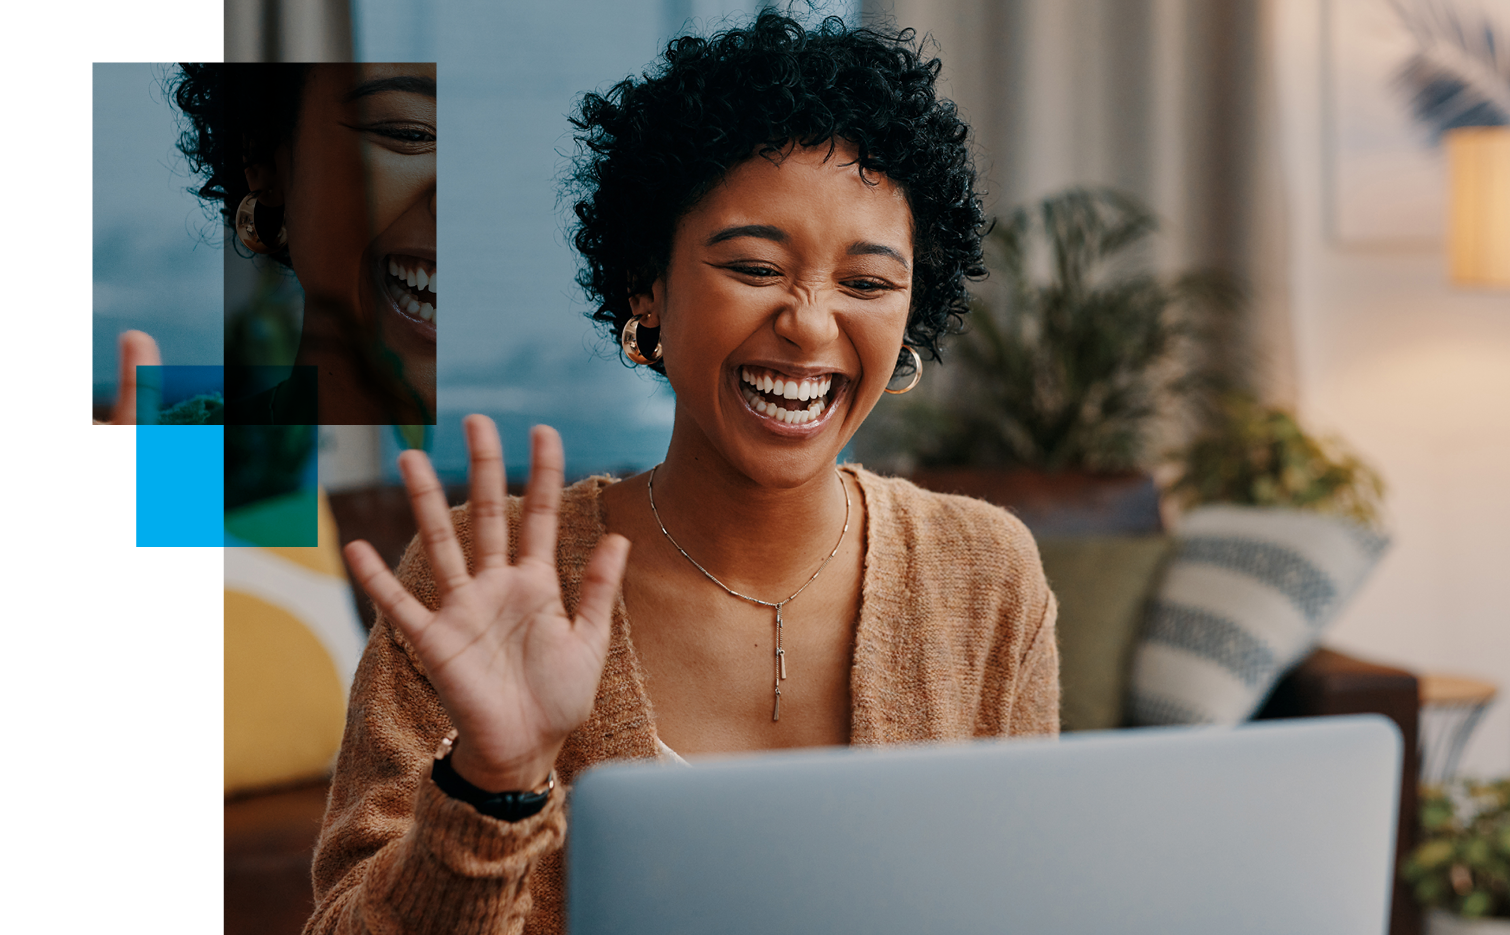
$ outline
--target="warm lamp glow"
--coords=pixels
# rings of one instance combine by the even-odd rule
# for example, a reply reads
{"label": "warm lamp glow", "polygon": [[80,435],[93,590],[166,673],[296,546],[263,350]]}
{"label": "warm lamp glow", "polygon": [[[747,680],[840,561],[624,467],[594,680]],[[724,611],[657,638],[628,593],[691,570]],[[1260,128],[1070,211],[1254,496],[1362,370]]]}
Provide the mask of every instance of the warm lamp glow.
{"label": "warm lamp glow", "polygon": [[1445,137],[1450,179],[1449,256],[1450,275],[1453,282],[1462,285],[1510,287],[1510,127],[1472,127],[1452,130]]}

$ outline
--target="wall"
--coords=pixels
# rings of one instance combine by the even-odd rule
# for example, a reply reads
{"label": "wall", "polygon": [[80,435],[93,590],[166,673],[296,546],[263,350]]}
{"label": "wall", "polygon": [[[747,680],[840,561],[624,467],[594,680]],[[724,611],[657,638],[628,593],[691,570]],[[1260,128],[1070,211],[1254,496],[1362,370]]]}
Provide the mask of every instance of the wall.
{"label": "wall", "polygon": [[1267,25],[1274,32],[1274,72],[1278,79],[1289,224],[1290,307],[1293,314],[1300,409],[1311,426],[1338,432],[1380,469],[1389,484],[1388,506],[1395,545],[1327,640],[1343,650],[1420,670],[1460,672],[1490,679],[1502,686],[1502,695],[1480,726],[1462,764],[1467,773],[1510,774],[1510,431],[1510,293],[1470,292],[1449,288],[1440,251],[1367,251],[1341,249],[1326,237],[1324,220],[1322,24],[1325,5],[1309,0],[1271,0]]}

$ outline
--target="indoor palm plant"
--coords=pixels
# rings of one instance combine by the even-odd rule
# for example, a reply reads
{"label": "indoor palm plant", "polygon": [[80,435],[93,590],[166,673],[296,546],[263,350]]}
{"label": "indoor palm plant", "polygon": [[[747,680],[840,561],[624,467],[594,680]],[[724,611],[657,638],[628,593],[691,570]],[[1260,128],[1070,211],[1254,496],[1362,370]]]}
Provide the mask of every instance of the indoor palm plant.
{"label": "indoor palm plant", "polygon": [[[1074,533],[1101,528],[1102,517],[1130,512],[1120,501],[1137,500],[1131,511],[1158,525],[1158,494],[1147,474],[1159,457],[1163,430],[1198,412],[1234,368],[1217,366],[1215,337],[1241,302],[1235,278],[1213,270],[1162,277],[1151,268],[1156,218],[1132,197],[1110,189],[1073,189],[1017,209],[996,223],[985,244],[989,278],[978,286],[964,330],[944,346],[950,365],[928,372],[929,389],[882,421],[859,445],[861,456],[913,475],[924,486],[973,494],[1013,507],[1033,526],[1032,514],[1057,517],[1092,504],[1089,526],[1057,527]],[[1150,531],[1137,521],[1114,521],[1107,529]]]}

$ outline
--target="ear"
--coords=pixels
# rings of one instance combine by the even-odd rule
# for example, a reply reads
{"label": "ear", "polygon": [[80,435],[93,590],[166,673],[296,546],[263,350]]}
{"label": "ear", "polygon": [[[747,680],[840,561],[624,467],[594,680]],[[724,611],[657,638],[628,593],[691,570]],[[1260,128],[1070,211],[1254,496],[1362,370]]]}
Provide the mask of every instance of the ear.
{"label": "ear", "polygon": [[660,327],[660,319],[664,296],[664,278],[657,278],[652,284],[649,291],[632,294],[629,298],[632,315],[637,318],[641,318],[644,327],[655,329]]}
{"label": "ear", "polygon": [[271,161],[247,165],[243,171],[250,191],[259,193],[259,203],[271,207],[278,207],[284,205],[284,194],[279,176],[275,166]]}

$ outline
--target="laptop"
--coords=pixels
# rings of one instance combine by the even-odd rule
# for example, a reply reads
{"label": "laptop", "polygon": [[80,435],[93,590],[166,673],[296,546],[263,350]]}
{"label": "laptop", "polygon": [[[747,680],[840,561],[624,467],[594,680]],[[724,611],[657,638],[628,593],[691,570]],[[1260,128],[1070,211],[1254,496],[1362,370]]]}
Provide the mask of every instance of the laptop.
{"label": "laptop", "polygon": [[568,930],[572,935],[714,933],[777,935],[996,933],[1215,935],[1382,935],[1388,917],[1402,753],[1400,731],[1384,717],[1360,716],[1269,722],[1233,728],[1148,729],[951,745],[810,750],[696,760],[691,767],[640,762],[608,764],[581,775],[572,792],[567,857]]}

